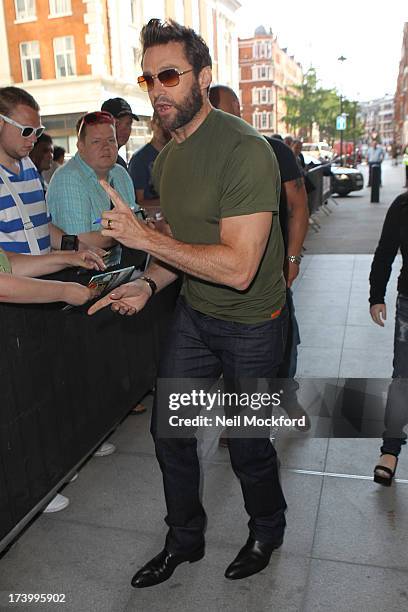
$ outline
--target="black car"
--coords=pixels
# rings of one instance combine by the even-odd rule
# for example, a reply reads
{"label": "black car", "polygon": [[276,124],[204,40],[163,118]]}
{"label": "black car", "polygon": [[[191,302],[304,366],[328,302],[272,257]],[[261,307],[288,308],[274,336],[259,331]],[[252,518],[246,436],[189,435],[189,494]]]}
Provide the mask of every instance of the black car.
{"label": "black car", "polygon": [[340,196],[346,196],[351,192],[363,189],[364,185],[364,179],[361,172],[353,168],[332,165],[331,167],[332,177],[332,192],[336,193]]}
{"label": "black car", "polygon": [[[332,193],[338,194],[340,196],[346,196],[351,192],[363,189],[364,185],[364,181],[363,174],[356,169],[342,166],[338,166],[333,163],[331,165],[332,187]],[[321,164],[321,162],[315,158],[306,154],[304,156],[306,167],[307,170]]]}

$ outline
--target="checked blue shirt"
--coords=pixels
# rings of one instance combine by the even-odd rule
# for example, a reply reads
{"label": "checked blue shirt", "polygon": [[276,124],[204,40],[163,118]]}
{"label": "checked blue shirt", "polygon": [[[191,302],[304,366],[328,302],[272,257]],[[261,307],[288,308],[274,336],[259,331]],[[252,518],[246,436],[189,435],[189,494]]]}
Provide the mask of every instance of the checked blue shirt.
{"label": "checked blue shirt", "polygon": [[[101,225],[92,223],[101,216],[102,212],[110,209],[111,205],[109,197],[99,183],[98,178],[94,170],[77,154],[62,167],[54,173],[47,191],[47,202],[54,224],[68,234],[78,234],[91,231],[100,231]],[[132,180],[124,168],[117,164],[109,172],[107,180],[130,206],[135,206],[135,198]]]}

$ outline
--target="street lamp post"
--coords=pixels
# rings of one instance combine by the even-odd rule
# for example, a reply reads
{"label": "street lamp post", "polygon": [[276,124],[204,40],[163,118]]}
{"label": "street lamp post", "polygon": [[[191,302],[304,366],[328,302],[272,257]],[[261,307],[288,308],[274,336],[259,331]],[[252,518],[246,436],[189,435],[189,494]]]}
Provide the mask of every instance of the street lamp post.
{"label": "street lamp post", "polygon": [[[340,130],[340,162],[342,165],[343,153],[343,130]],[[341,91],[340,94],[340,116],[343,116],[343,96]],[[343,63],[347,58],[342,55],[337,60],[341,62],[341,66]]]}
{"label": "street lamp post", "polygon": [[353,157],[353,167],[356,167],[356,125],[357,105],[357,101],[354,101],[353,106]]}
{"label": "street lamp post", "polygon": [[[342,161],[343,157],[343,134],[344,130],[342,129],[340,132],[340,161],[341,165],[343,165]],[[343,97],[341,93],[340,96],[340,116],[343,116]]]}

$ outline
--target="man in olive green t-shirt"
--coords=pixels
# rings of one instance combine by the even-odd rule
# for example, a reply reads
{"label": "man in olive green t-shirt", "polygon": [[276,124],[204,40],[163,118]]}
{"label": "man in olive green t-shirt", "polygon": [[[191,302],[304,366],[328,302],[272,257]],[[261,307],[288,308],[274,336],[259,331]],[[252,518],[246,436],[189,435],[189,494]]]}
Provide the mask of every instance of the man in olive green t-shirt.
{"label": "man in olive green t-shirt", "polygon": [[[184,273],[183,286],[159,365],[159,379],[203,379],[203,386],[223,374],[225,380],[234,381],[245,378],[274,378],[282,360],[287,322],[283,268],[283,244],[278,215],[280,177],[276,159],[268,143],[251,127],[242,120],[213,109],[208,100],[208,90],[211,80],[211,59],[205,42],[192,30],[176,24],[151,20],[142,30],[143,74],[137,81],[146,90],[163,126],[171,132],[173,139],[158,156],[153,172],[154,182],[172,235],[165,235],[138,221],[115,191],[105,183],[105,187],[115,205],[114,211],[103,213],[103,235],[110,236],[129,247],[146,250],[154,259],[144,277],[115,290],[114,295],[103,298],[89,310],[90,315],[108,304],[120,314],[133,314],[141,310],[152,295],[175,280],[179,270]],[[139,588],[155,585],[168,579],[181,562],[198,561],[204,554],[204,533],[206,517],[199,495],[200,475],[196,438],[163,438],[158,435],[158,401],[156,395],[151,428],[164,481],[168,531],[164,549],[133,576],[132,585]],[[269,438],[239,438],[230,436],[229,449],[233,470],[240,480],[249,520],[249,538],[225,573],[228,579],[240,579],[260,571],[268,565],[273,550],[281,545],[284,533],[286,504],[279,482],[276,453]]]}
{"label": "man in olive green t-shirt", "polygon": [[[211,109],[203,122],[191,136],[179,143],[174,138],[158,157],[153,170],[153,180],[162,200],[162,209],[171,229],[174,238],[184,243],[204,245],[217,245],[221,244],[222,221],[231,218],[240,221],[244,234],[247,228],[250,239],[250,215],[263,212],[272,213],[275,219],[266,243],[266,247],[253,280],[245,287],[209,282],[192,274],[185,274],[182,292],[188,304],[194,309],[215,318],[243,323],[258,323],[271,320],[271,314],[281,309],[285,301],[285,285],[282,273],[283,259],[283,242],[277,214],[279,205],[280,177],[276,159],[271,149],[262,137],[249,125],[237,118],[218,110]],[[247,262],[241,261],[238,266],[243,272]]]}

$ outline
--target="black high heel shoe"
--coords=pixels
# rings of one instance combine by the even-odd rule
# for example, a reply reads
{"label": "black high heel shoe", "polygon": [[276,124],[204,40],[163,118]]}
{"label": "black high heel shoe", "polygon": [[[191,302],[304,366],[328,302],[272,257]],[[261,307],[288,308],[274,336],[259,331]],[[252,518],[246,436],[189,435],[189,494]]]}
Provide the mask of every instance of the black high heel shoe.
{"label": "black high heel shoe", "polygon": [[[398,457],[390,453],[383,453],[381,456],[388,454],[395,457],[396,459],[394,470],[386,466],[379,464],[375,466],[374,471],[374,482],[388,487],[391,486],[393,478],[395,474],[397,468],[398,462]],[[376,472],[380,470],[390,475],[388,476],[382,476]]]}

